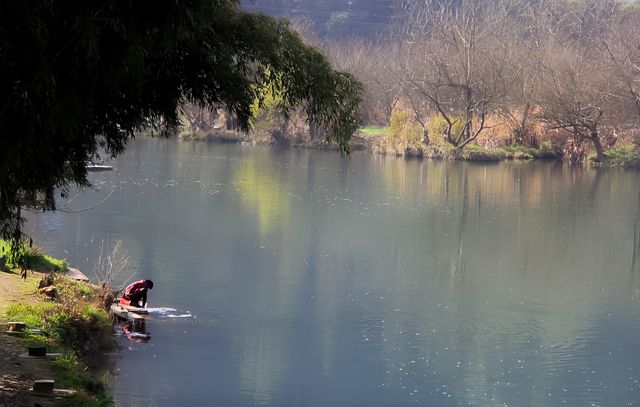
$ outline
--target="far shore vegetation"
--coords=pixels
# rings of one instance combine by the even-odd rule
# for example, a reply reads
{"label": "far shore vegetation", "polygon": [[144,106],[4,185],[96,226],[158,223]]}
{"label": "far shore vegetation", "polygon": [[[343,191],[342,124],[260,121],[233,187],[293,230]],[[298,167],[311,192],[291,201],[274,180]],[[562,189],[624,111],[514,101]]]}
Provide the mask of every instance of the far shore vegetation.
{"label": "far shore vegetation", "polygon": [[[551,139],[531,144],[509,143],[508,135],[495,139],[506,141],[488,143],[483,145],[476,142],[467,144],[463,149],[457,149],[444,142],[426,141],[415,135],[407,134],[405,129],[395,129],[391,126],[369,125],[361,128],[351,140],[351,150],[367,150],[377,154],[435,159],[478,161],[529,160],[564,160],[577,165],[600,166],[627,168],[640,168],[640,149],[636,143],[629,141],[609,147],[604,153],[604,159],[601,163],[596,160],[596,154],[588,149],[582,149],[580,158],[571,150],[571,142],[556,143]],[[304,133],[277,135],[267,132],[253,131],[247,134],[232,130],[215,129],[208,131],[182,131],[177,135],[181,140],[206,141],[224,143],[240,143],[262,145],[279,145],[297,148],[338,149],[337,145],[326,142],[322,139],[313,139]],[[493,135],[498,134],[494,129]]]}
{"label": "far shore vegetation", "polygon": [[[437,0],[426,0],[393,6],[387,27],[377,27],[376,35],[347,38],[300,21],[293,23],[305,40],[323,50],[336,68],[351,72],[362,81],[364,88],[360,117],[362,126],[350,140],[353,149],[365,148],[376,153],[434,158],[472,160],[509,160],[562,159],[577,165],[640,167],[640,48],[640,3],[597,0],[532,2],[515,0],[442,2]],[[254,124],[249,134],[238,132],[234,116],[224,109],[202,109],[196,105],[188,105],[182,110],[180,133],[182,138],[265,144],[280,144],[298,147],[326,147],[324,140],[329,134],[306,122],[302,109],[285,118],[277,114],[280,96],[265,88],[263,96],[253,107]],[[372,2],[368,7],[380,6],[379,2]]]}
{"label": "far shore vegetation", "polygon": [[61,352],[61,357],[47,359],[56,387],[76,390],[76,394],[61,400],[59,405],[70,406],[108,406],[113,403],[105,385],[106,369],[109,362],[106,353],[115,350],[116,344],[111,321],[105,306],[109,298],[109,292],[104,287],[100,287],[66,277],[63,273],[68,267],[64,260],[52,258],[36,247],[31,247],[27,244],[17,250],[9,250],[10,244],[0,239],[0,245],[8,256],[1,273],[15,274],[15,279],[21,279],[22,265],[27,261],[28,269],[23,281],[19,282],[20,298],[19,303],[7,297],[0,301],[12,303],[2,304],[6,320],[25,322],[29,330],[40,330],[42,334],[26,334],[20,338],[26,349],[29,346],[45,346],[49,352]]}

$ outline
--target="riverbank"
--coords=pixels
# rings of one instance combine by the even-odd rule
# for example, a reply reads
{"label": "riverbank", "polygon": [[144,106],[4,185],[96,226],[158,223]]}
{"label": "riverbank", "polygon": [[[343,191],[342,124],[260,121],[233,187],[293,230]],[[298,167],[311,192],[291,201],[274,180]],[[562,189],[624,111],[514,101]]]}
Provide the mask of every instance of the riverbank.
{"label": "riverbank", "polygon": [[[19,356],[25,352],[25,346],[18,337],[9,335],[2,332],[0,336],[0,401],[3,406],[32,406],[39,400],[28,391],[34,380],[52,377],[51,367],[43,360],[30,359]],[[29,275],[26,283],[17,273],[0,272],[0,320],[4,323],[7,319],[6,311],[12,304],[32,304],[38,300],[27,293],[29,287],[33,286],[33,282],[38,278]]]}
{"label": "riverbank", "polygon": [[[282,138],[275,138],[268,134],[258,135],[254,133],[248,134],[237,131],[219,129],[207,132],[181,132],[178,136],[181,140],[190,141],[201,141],[222,143],[270,146],[284,146],[294,148],[304,148],[326,150],[334,150],[338,149],[338,145],[334,143],[328,143],[322,139],[310,139],[302,137]],[[358,136],[354,136],[350,143],[352,151],[364,150],[368,149],[369,142],[365,139]]]}
{"label": "riverbank", "polygon": [[[444,143],[436,144],[426,144],[420,141],[399,141],[385,136],[383,132],[368,132],[364,129],[352,137],[350,144],[352,151],[368,151],[372,153],[391,156],[426,159],[494,162],[512,160],[522,161],[545,160],[567,161],[576,162],[575,158],[568,156],[561,146],[556,146],[549,142],[543,143],[537,148],[518,145],[501,145],[490,148],[471,143],[460,150],[456,150],[451,146]],[[183,140],[258,145],[277,145],[292,148],[304,148],[328,150],[338,150],[337,144],[328,143],[323,140],[313,140],[303,137],[297,137],[277,139],[263,135],[259,136],[233,131],[221,129],[209,132],[182,132],[178,137]],[[608,150],[605,154],[605,161],[601,163],[594,162],[595,154],[586,153],[579,163],[584,165],[623,168],[640,168],[640,156],[633,145],[625,144]]]}
{"label": "riverbank", "polygon": [[[107,393],[104,380],[108,363],[105,353],[113,350],[116,346],[109,317],[99,304],[101,294],[99,288],[73,280],[59,273],[44,273],[29,269],[25,280],[20,274],[21,270],[7,267],[0,273],[0,322],[13,321],[25,321],[28,329],[39,329],[44,334],[25,334],[17,336],[0,332],[0,403],[3,407],[16,406],[111,406],[111,399]],[[53,379],[57,388],[74,390],[74,395],[61,399],[34,395],[29,389],[35,380]],[[58,357],[39,358],[25,356],[29,346],[45,346],[48,353],[61,353]]]}

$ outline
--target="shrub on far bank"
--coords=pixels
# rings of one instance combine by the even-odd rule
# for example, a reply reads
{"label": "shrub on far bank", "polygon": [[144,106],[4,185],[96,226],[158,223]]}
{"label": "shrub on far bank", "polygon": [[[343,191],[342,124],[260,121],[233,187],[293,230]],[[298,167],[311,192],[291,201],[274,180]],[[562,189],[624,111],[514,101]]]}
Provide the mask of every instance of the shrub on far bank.
{"label": "shrub on far bank", "polygon": [[479,145],[470,143],[465,146],[462,150],[455,150],[453,158],[465,160],[470,161],[500,161],[506,159],[507,157],[506,153],[502,150],[498,149],[488,149]]}
{"label": "shrub on far bank", "polygon": [[633,144],[624,144],[618,147],[610,149],[605,152],[605,162],[614,167],[636,168],[640,167],[640,155],[635,149]]}
{"label": "shrub on far bank", "polygon": [[388,136],[397,144],[411,145],[417,143],[422,143],[423,130],[419,124],[412,118],[408,112],[399,110],[395,110],[392,114],[389,126]]}
{"label": "shrub on far bank", "polygon": [[423,130],[419,123],[416,122],[407,111],[399,110],[395,110],[392,115],[389,126],[385,128],[370,126],[365,127],[366,131],[361,130],[361,133],[366,136],[370,136],[371,148],[373,152],[401,156],[417,156],[421,157],[425,156],[424,150],[426,146],[423,142]]}
{"label": "shrub on far bank", "polygon": [[562,157],[562,153],[558,149],[554,147],[550,141],[545,141],[540,144],[540,148],[535,148],[512,144],[499,147],[499,150],[503,151],[507,159],[521,160],[544,159],[559,159]]}
{"label": "shrub on far bank", "polygon": [[536,155],[536,149],[520,145],[512,144],[510,145],[501,146],[500,148],[506,155],[507,159],[518,159],[523,160],[534,159]]}
{"label": "shrub on far bank", "polygon": [[[434,114],[429,119],[427,129],[429,136],[430,144],[439,145],[447,144],[446,137],[449,125],[443,116],[439,114]],[[453,124],[451,131],[453,137],[455,138],[459,137],[462,131],[463,127],[461,120],[456,120]]]}

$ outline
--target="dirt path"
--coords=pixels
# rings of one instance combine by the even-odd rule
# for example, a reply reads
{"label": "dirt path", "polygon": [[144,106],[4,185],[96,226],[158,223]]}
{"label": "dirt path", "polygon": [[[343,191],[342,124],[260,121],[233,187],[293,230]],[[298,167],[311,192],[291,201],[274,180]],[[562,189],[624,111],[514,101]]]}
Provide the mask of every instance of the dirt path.
{"label": "dirt path", "polygon": [[[0,326],[0,407],[18,407],[27,406],[32,407],[36,405],[47,406],[53,405],[52,401],[29,395],[28,389],[33,385],[34,380],[52,378],[51,373],[45,360],[24,357],[26,350],[18,339],[4,332],[4,326]],[[39,280],[40,275],[29,275],[27,282],[23,281],[18,274],[0,272],[0,324],[6,322],[6,310],[12,303],[21,302],[34,302],[38,299],[30,294],[24,286],[33,287],[33,279]]]}

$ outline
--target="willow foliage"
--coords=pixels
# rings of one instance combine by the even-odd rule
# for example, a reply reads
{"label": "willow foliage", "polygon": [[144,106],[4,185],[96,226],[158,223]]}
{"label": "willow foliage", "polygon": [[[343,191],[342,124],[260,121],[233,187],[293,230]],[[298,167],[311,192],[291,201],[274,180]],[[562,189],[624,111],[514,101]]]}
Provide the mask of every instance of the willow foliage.
{"label": "willow foliage", "polygon": [[280,95],[278,108],[286,115],[302,104],[311,123],[326,130],[331,140],[338,142],[343,151],[348,151],[348,141],[358,125],[361,85],[352,75],[334,70],[319,50],[305,44],[286,22],[263,15],[241,12],[237,0],[142,0],[87,0],[74,2],[58,0],[14,0],[0,2],[0,175],[0,221],[2,237],[19,238],[22,220],[20,208],[38,206],[46,210],[55,208],[54,190],[72,183],[87,184],[85,164],[103,151],[113,156],[122,152],[136,131],[152,126],[161,131],[170,131],[177,125],[180,106],[191,101],[204,106],[225,106],[235,113],[240,128],[247,131],[252,115],[252,105],[269,88]]}

